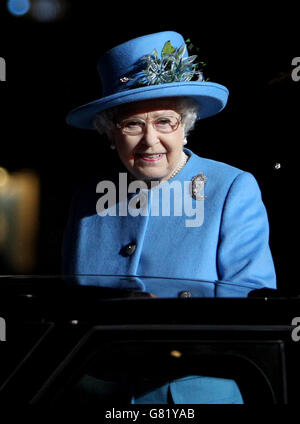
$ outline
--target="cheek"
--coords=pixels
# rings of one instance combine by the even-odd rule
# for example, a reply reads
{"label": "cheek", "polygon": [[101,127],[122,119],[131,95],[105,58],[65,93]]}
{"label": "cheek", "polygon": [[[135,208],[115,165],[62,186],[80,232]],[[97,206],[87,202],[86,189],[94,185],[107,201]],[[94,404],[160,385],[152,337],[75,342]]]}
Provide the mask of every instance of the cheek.
{"label": "cheek", "polygon": [[134,160],[134,154],[133,153],[129,153],[127,156],[127,159],[130,160]]}
{"label": "cheek", "polygon": [[134,156],[132,152],[130,151],[129,151],[123,147],[124,148],[117,148],[118,153],[121,159],[126,162],[130,162],[134,160]]}
{"label": "cheek", "polygon": [[134,147],[133,143],[127,142],[129,141],[125,139],[127,138],[119,138],[115,139],[115,144],[119,155],[122,160],[126,162],[131,162],[134,160],[134,156],[133,151]]}
{"label": "cheek", "polygon": [[130,151],[123,151],[122,157],[123,161],[132,166],[134,165],[135,159],[134,154]]}
{"label": "cheek", "polygon": [[179,132],[181,133],[177,134],[176,133],[176,137],[172,137],[172,139],[166,140],[165,144],[165,148],[166,146],[168,152],[172,154],[176,154],[183,149],[183,143],[184,137],[183,133]]}

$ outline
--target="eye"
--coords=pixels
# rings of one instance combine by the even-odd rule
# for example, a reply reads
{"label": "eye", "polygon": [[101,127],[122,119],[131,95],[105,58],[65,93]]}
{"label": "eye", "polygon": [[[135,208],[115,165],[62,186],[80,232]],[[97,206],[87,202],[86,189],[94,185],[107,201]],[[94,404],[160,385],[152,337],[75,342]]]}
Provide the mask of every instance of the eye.
{"label": "eye", "polygon": [[155,126],[159,131],[170,132],[177,128],[179,122],[177,118],[172,116],[162,116],[155,121]]}
{"label": "eye", "polygon": [[165,126],[172,125],[171,119],[167,117],[162,117],[155,121],[156,125],[161,126]]}
{"label": "eye", "polygon": [[143,122],[139,120],[135,120],[134,119],[130,120],[127,120],[122,122],[122,124],[121,124],[123,128],[130,128],[135,129],[133,128],[141,127],[143,126]]}

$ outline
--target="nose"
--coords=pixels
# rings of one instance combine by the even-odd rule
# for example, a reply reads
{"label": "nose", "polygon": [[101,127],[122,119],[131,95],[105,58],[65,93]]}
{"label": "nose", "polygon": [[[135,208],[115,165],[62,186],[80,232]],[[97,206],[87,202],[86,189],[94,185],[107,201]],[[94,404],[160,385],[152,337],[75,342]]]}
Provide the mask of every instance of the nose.
{"label": "nose", "polygon": [[159,133],[153,127],[151,123],[146,123],[143,135],[142,140],[141,139],[142,144],[149,146],[153,146],[154,145],[160,141],[159,137]]}

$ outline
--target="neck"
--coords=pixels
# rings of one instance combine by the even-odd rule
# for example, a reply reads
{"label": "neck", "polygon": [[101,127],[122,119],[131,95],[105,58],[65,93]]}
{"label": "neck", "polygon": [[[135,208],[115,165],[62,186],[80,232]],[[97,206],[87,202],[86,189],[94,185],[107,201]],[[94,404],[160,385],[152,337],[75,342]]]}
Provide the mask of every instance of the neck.
{"label": "neck", "polygon": [[186,164],[189,158],[188,155],[185,154],[183,150],[181,156],[176,166],[172,172],[165,178],[160,181],[167,181],[171,179],[181,171]]}

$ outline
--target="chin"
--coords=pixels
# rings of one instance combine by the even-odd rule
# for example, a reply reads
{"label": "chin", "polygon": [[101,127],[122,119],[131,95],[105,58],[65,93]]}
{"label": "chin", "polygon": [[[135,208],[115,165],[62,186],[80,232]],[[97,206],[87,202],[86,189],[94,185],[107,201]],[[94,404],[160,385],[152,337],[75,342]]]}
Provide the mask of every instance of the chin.
{"label": "chin", "polygon": [[159,172],[155,173],[156,172],[149,173],[151,172],[145,172],[147,173],[141,172],[135,172],[131,174],[136,178],[136,179],[149,181],[154,180],[154,181],[159,180],[160,180],[166,176],[167,174]]}
{"label": "chin", "polygon": [[143,174],[142,176],[142,174],[140,175],[135,177],[136,179],[146,181],[160,181],[163,177],[164,176],[156,175],[148,175]]}
{"label": "chin", "polygon": [[148,177],[140,178],[143,180],[147,182],[151,182],[151,181],[155,182],[153,181],[157,182],[161,181],[164,177],[156,176],[146,176]]}

